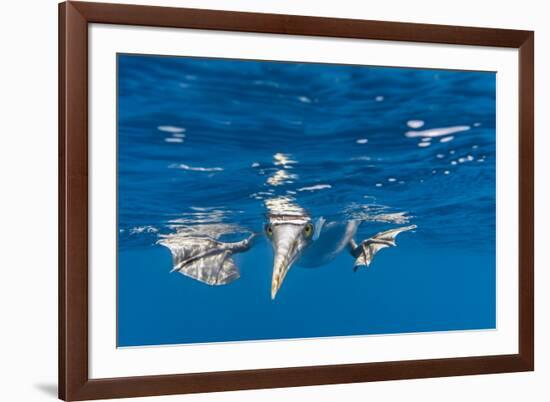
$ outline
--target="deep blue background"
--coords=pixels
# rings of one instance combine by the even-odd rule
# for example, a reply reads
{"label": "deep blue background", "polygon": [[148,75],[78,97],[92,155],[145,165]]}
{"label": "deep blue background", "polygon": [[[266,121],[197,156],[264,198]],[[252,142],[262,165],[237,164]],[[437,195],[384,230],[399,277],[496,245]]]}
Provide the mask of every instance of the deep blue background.
{"label": "deep blue background", "polygon": [[[495,212],[495,73],[353,66],[118,55],[118,207],[119,231],[118,282],[118,346],[373,334],[492,328],[496,327]],[[178,226],[211,223],[237,224],[252,230],[261,230],[266,210],[264,201],[283,196],[291,198],[315,216],[339,220],[365,218],[356,240],[367,238],[377,232],[399,225],[381,220],[380,214],[404,212],[419,229],[398,236],[398,247],[380,251],[370,269],[352,273],[353,259],[345,253],[329,265],[313,270],[292,267],[275,301],[270,300],[272,251],[264,239],[252,251],[235,257],[241,269],[241,278],[228,286],[210,287],[178,274],[171,274],[171,252],[156,243],[160,235],[174,232]],[[406,137],[408,120],[424,120],[423,129],[470,126],[445,143],[435,136],[428,147],[418,146],[422,139]],[[273,156],[280,152],[297,163],[276,166]],[[321,184],[332,186],[315,191],[298,190]],[[279,183],[272,179],[282,170],[287,179]],[[179,133],[169,132],[163,125],[185,129]]]}

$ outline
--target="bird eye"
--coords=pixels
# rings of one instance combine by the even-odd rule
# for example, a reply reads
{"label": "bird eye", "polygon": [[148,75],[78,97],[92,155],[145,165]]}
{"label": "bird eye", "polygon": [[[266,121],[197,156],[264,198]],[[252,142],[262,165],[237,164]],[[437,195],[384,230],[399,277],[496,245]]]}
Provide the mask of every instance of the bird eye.
{"label": "bird eye", "polygon": [[273,232],[272,226],[271,225],[267,225],[266,228],[266,232],[268,236],[272,236]]}
{"label": "bird eye", "polygon": [[304,231],[305,233],[308,237],[312,235],[313,231],[313,225],[310,223],[309,223],[305,226]]}

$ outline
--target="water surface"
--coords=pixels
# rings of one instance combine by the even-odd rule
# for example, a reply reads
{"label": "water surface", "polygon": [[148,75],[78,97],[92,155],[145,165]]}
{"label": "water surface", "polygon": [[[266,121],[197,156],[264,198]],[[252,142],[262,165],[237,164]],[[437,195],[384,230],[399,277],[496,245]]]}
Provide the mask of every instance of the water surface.
{"label": "water surface", "polygon": [[[496,324],[495,276],[495,73],[154,56],[118,55],[118,345],[125,346],[461,330],[494,328]],[[343,253],[334,262],[315,270],[292,267],[275,301],[270,298],[272,251],[266,240],[261,240],[251,251],[235,256],[242,278],[227,286],[211,287],[171,271],[172,263],[169,250],[158,244],[159,237],[189,228],[218,235],[229,241],[244,239],[248,232],[261,232],[268,210],[298,207],[313,216],[338,221],[358,219],[363,222],[355,239],[363,240],[380,231],[408,224],[418,225],[417,231],[400,234],[397,247],[380,251],[370,268],[353,273],[353,258]]]}

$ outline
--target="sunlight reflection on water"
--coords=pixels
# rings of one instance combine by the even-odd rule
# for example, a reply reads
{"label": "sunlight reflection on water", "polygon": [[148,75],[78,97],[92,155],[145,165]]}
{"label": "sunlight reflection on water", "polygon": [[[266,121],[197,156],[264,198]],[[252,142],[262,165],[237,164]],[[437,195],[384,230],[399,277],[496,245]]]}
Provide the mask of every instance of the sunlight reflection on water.
{"label": "sunlight reflection on water", "polygon": [[[434,242],[441,241],[444,232],[447,240],[470,234],[469,218],[486,224],[488,233],[494,228],[494,84],[494,74],[358,67],[219,61],[215,63],[199,59],[159,60],[150,79],[145,78],[134,59],[127,58],[125,68],[129,71],[136,67],[136,75],[129,74],[121,80],[121,100],[128,103],[120,112],[119,230],[123,244],[151,244],[155,238],[180,226],[231,223],[246,227],[262,220],[265,212],[274,209],[291,213],[302,211],[339,220],[354,219],[391,224],[407,223],[413,217]],[[443,219],[446,223],[445,231],[438,225]],[[206,208],[197,211],[189,206]]]}

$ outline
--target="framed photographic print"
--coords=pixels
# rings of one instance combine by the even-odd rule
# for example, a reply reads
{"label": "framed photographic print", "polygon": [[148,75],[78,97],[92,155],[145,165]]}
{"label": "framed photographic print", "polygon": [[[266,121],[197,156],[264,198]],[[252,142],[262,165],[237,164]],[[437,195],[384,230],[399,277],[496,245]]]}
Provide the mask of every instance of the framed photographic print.
{"label": "framed photographic print", "polygon": [[534,370],[533,309],[533,32],[525,31],[125,5],[68,2],[60,4],[59,271],[59,398],[77,400],[524,371]]}

